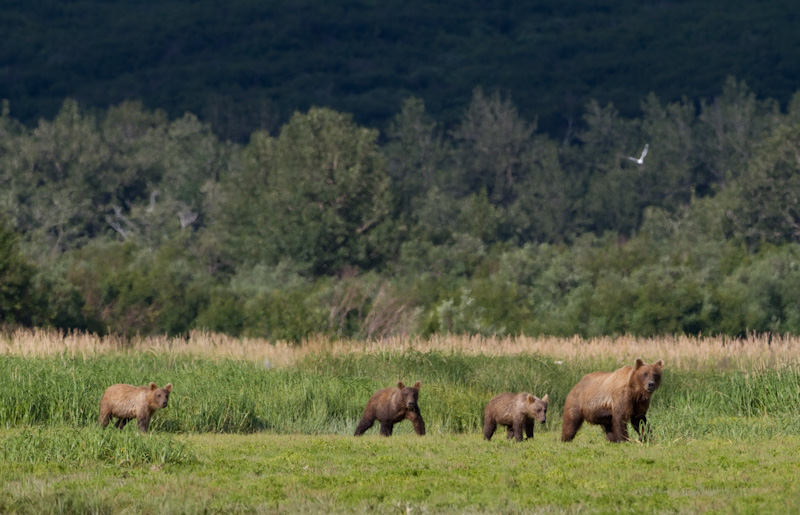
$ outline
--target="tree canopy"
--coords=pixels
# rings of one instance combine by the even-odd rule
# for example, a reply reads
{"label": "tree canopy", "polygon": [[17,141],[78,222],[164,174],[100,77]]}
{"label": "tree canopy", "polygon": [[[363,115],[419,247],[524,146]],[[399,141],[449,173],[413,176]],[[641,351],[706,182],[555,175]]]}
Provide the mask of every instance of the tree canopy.
{"label": "tree canopy", "polygon": [[0,208],[6,221],[0,232],[0,322],[119,333],[182,333],[196,328],[295,341],[316,333],[362,337],[443,332],[580,335],[681,333],[741,335],[751,331],[800,332],[800,182],[800,121],[797,96],[783,112],[773,100],[757,98],[744,82],[729,78],[710,101],[662,101],[652,93],[641,100],[642,117],[625,117],[614,105],[589,102],[570,136],[554,139],[519,111],[510,98],[478,89],[451,128],[428,112],[422,99],[408,98],[382,134],[355,122],[351,115],[325,107],[295,113],[277,132],[255,131],[244,145],[221,140],[211,126],[189,113],[172,120],[163,110],[150,111],[138,102],[124,102],[105,111],[84,108],[68,99],[55,117],[28,128],[4,110],[0,122]]}

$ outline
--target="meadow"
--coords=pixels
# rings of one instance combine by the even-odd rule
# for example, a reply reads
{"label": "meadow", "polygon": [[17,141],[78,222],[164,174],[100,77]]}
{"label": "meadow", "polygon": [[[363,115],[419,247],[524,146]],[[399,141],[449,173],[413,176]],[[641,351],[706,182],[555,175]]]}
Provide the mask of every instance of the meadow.
{"label": "meadow", "polygon": [[[299,345],[194,332],[186,338],[117,339],[42,331],[19,331],[0,334],[0,513],[135,513],[430,512],[645,512],[662,513],[798,511],[800,507],[800,373],[800,338],[756,337],[745,339],[667,337],[663,338],[545,339],[441,336],[429,339],[391,339],[368,342],[314,338]],[[648,414],[655,438],[648,443],[607,444],[597,427],[585,425],[572,444],[560,443],[560,411],[568,391],[587,371],[615,369],[636,359],[665,360],[664,379]],[[133,423],[121,431],[97,427],[97,407],[104,388],[113,383],[145,384],[150,381],[175,385],[169,407],[154,414],[149,435],[139,434]],[[376,426],[360,439],[351,436],[368,397],[376,390],[399,381],[421,381],[420,403],[427,428],[425,438],[416,437],[407,421],[396,426],[393,438],[379,438]],[[481,410],[494,393],[524,391],[551,398],[547,424],[535,426],[534,440],[515,445],[498,433],[490,443],[481,438]]]}

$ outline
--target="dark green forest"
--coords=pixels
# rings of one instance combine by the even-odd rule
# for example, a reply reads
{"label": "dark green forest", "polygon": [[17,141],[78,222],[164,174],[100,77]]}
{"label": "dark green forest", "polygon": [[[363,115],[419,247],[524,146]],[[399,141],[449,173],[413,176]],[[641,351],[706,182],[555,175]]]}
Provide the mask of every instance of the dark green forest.
{"label": "dark green forest", "polygon": [[360,1],[332,2],[47,0],[34,2],[5,1],[0,48],[0,284],[0,327],[35,326],[121,334],[181,334],[197,329],[296,341],[313,334],[358,338],[437,333],[556,335],[800,333],[800,85],[800,6],[787,2],[457,2],[409,3]]}
{"label": "dark green forest", "polygon": [[800,4],[793,0],[579,0],[493,1],[475,0],[412,2],[393,0],[136,0],[3,0],[0,29],[0,98],[11,99],[11,115],[27,124],[54,117],[65,98],[73,98],[83,106],[103,108],[138,99],[148,109],[164,109],[172,120],[189,111],[211,126],[220,137],[244,143],[255,130],[275,131],[295,113],[318,105],[353,114],[356,124],[383,129],[408,97],[421,98],[435,119],[449,126],[458,121],[475,88],[510,95],[522,115],[559,139],[580,121],[586,102],[613,103],[625,117],[641,116],[639,101],[653,91],[664,101],[711,100],[727,76],[737,76],[763,97],[773,98],[785,105],[800,83]]}
{"label": "dark green forest", "polygon": [[[710,101],[663,102],[653,94],[641,100],[642,117],[626,118],[611,104],[588,103],[572,138],[552,139],[502,95],[478,90],[450,130],[428,113],[422,99],[409,98],[382,132],[356,124],[351,115],[323,107],[295,113],[275,134],[256,130],[245,146],[222,139],[191,113],[172,120],[166,113],[128,101],[98,113],[66,100],[55,117],[31,128],[10,116],[6,101],[0,124],[0,205],[4,219],[0,237],[0,318],[6,323],[125,334],[182,333],[199,328],[232,334],[298,340],[313,334],[364,338],[433,332],[573,335],[688,333],[742,335],[751,332],[800,333],[800,94],[783,111],[775,100],[758,98],[744,82],[729,78]],[[634,161],[647,143],[649,151],[640,164]]]}

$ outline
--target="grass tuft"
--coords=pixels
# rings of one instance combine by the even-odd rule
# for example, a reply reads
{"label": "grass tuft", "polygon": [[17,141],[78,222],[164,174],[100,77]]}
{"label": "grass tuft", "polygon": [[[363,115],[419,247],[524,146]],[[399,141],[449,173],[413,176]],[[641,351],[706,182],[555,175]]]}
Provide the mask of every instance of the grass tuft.
{"label": "grass tuft", "polygon": [[80,465],[91,462],[104,462],[119,466],[137,466],[146,464],[161,465],[172,463],[184,464],[196,461],[196,457],[186,442],[171,435],[139,434],[126,431],[103,431],[99,429],[60,427],[34,427],[27,430],[13,433],[2,441],[1,457],[8,462],[33,464],[46,463],[61,463],[69,466]]}

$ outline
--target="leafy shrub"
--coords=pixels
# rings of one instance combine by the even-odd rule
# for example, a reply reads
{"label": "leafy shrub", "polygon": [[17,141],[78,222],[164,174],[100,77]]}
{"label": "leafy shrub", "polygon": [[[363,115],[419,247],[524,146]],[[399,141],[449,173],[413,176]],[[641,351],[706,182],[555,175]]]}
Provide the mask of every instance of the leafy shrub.
{"label": "leafy shrub", "polygon": [[35,268],[21,254],[19,247],[17,234],[7,227],[4,218],[0,216],[0,324],[30,324],[34,318],[37,308],[32,291]]}

